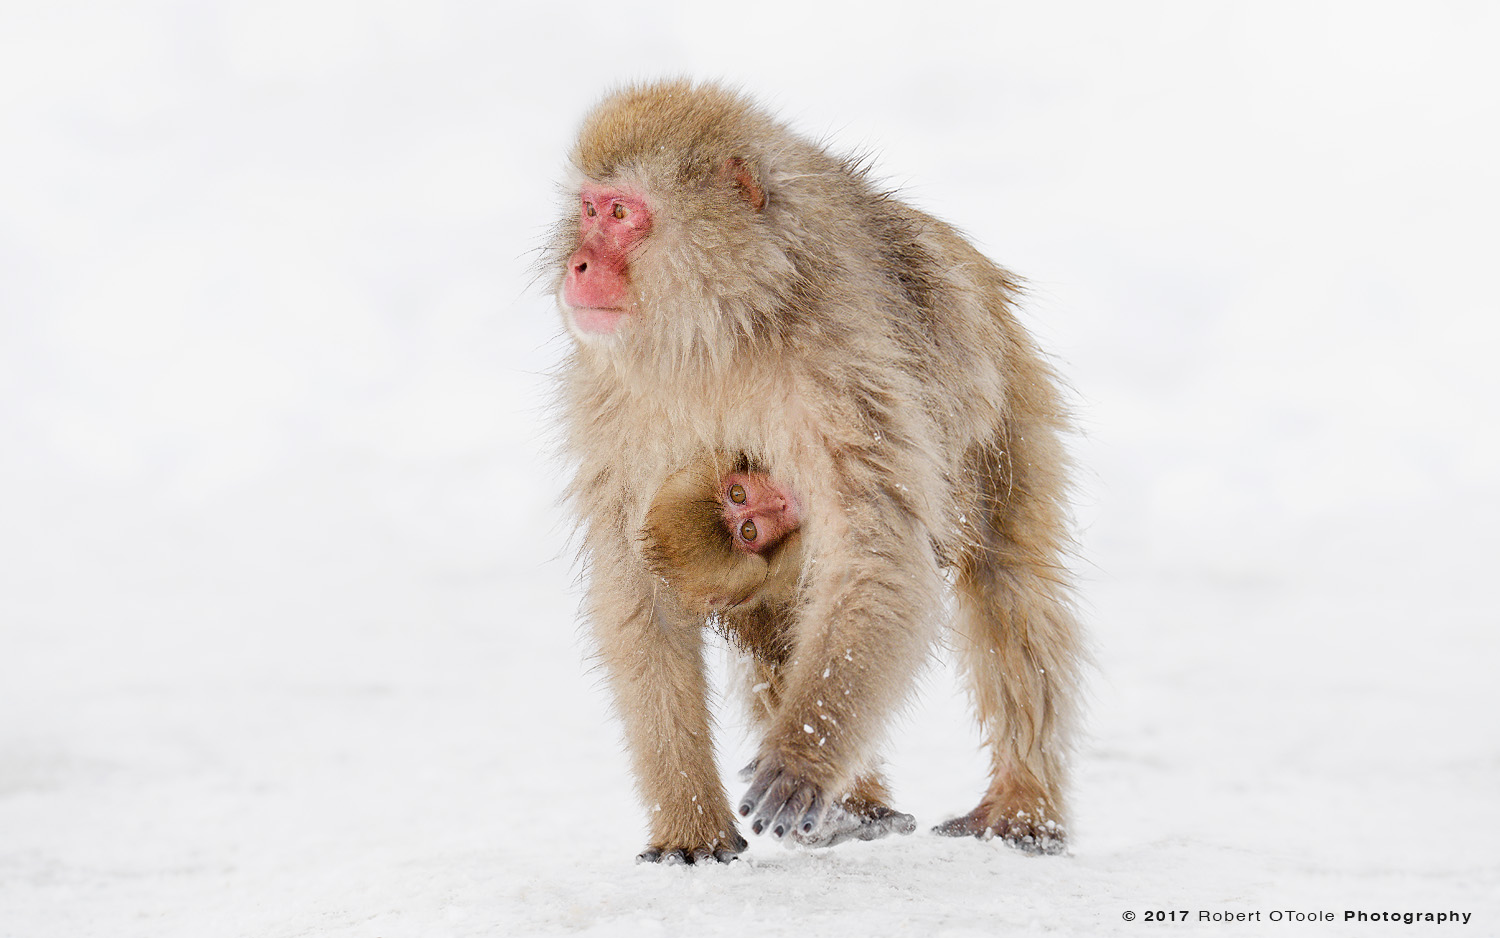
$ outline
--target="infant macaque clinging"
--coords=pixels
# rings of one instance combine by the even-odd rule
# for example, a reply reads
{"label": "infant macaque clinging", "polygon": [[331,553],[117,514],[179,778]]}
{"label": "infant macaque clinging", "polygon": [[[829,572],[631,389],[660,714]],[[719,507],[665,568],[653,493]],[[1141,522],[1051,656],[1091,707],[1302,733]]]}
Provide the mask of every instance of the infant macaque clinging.
{"label": "infant macaque clinging", "polygon": [[[728,861],[745,848],[736,813],[756,832],[815,846],[911,830],[911,817],[893,810],[876,764],[885,727],[940,634],[947,566],[957,593],[954,639],[992,759],[991,782],[974,809],[935,828],[948,835],[996,836],[1031,853],[1064,850],[1066,765],[1078,689],[1080,643],[1062,560],[1068,542],[1062,409],[1052,374],[1012,313],[1017,282],[949,227],[875,187],[862,169],[804,139],[742,96],[716,86],[664,81],[609,95],[586,119],[572,155],[571,199],[552,244],[558,302],[576,346],[563,371],[564,425],[576,469],[569,493],[584,533],[585,608],[626,734],[651,828],[642,860]],[[752,659],[754,707],[763,737],[745,795],[731,805],[714,765],[702,654],[704,627],[721,626]]]}
{"label": "infant macaque clinging", "polygon": [[678,602],[693,614],[751,608],[760,603],[788,603],[794,599],[802,568],[800,508],[794,496],[777,488],[764,473],[752,473],[725,460],[706,457],[669,476],[659,488],[648,509],[642,531],[643,549],[648,567],[671,587]]}

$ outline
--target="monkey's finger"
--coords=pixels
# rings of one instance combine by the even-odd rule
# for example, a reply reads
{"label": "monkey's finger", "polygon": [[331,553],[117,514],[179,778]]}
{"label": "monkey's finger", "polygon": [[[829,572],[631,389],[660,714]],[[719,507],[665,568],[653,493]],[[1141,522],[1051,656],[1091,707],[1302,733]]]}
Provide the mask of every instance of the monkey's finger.
{"label": "monkey's finger", "polygon": [[688,858],[688,862],[694,865],[705,864],[715,859],[714,851],[709,846],[701,846],[694,849]]}
{"label": "monkey's finger", "polygon": [[1067,850],[1067,843],[1065,838],[1057,836],[1047,831],[1029,828],[1018,831],[1012,830],[1002,837],[1004,842],[1026,854],[1035,856],[1064,854]]}
{"label": "monkey's finger", "polygon": [[797,840],[805,846],[817,848],[834,846],[851,838],[861,825],[861,819],[850,813],[838,804],[828,805],[811,830],[799,829]]}
{"label": "monkey's finger", "polygon": [[872,818],[864,823],[856,834],[859,839],[868,841],[880,838],[892,833],[909,834],[916,829],[915,817],[882,805],[873,814]]}
{"label": "monkey's finger", "polygon": [[937,825],[932,829],[934,833],[944,836],[954,837],[971,836],[982,838],[988,829],[988,825],[983,821],[980,810],[976,810],[967,814],[956,817]]}
{"label": "monkey's finger", "polygon": [[[793,796],[799,786],[796,779],[784,771],[766,773],[771,776],[767,789],[758,802],[758,809],[751,826],[754,833],[760,834],[777,818],[789,799]],[[783,826],[783,831],[791,826],[793,820],[789,816]],[[752,786],[752,795],[756,786]]]}
{"label": "monkey's finger", "polygon": [[802,784],[793,789],[784,803],[771,822],[771,830],[774,837],[781,840],[789,831],[798,830],[800,824],[808,813],[818,795],[817,790],[810,785]]}
{"label": "monkey's finger", "polygon": [[820,826],[825,813],[826,800],[822,793],[818,791],[813,798],[810,806],[800,820],[797,829],[801,836],[806,837],[810,835]]}
{"label": "monkey's finger", "polygon": [[[748,841],[736,831],[733,831],[729,843],[712,849],[711,858],[722,864],[727,864],[738,859],[738,855],[748,847]],[[706,862],[706,858],[701,862]]]}
{"label": "monkey's finger", "polygon": [[869,823],[875,824],[885,831],[906,834],[912,833],[915,829],[916,824],[914,816],[894,809],[886,805],[877,804],[868,811]]}
{"label": "monkey's finger", "polygon": [[917,823],[913,815],[892,810],[892,815],[887,821],[889,831],[903,835],[908,835],[916,831]]}
{"label": "monkey's finger", "polygon": [[764,772],[752,780],[750,786],[740,804],[738,810],[741,817],[747,817],[761,802],[771,785],[776,779],[778,773],[770,772]]}
{"label": "monkey's finger", "polygon": [[692,862],[688,856],[682,848],[665,849],[660,847],[649,847],[636,856],[636,863],[659,863],[663,865],[682,865]]}

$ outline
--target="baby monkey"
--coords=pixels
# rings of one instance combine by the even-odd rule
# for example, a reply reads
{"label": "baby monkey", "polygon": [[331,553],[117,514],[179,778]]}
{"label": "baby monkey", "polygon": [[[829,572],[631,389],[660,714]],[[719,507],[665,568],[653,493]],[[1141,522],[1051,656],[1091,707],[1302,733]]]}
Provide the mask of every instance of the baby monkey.
{"label": "baby monkey", "polygon": [[659,488],[647,512],[642,537],[646,561],[653,572],[671,586],[680,605],[694,613],[718,613],[730,609],[749,609],[763,603],[790,603],[795,597],[803,565],[800,503],[791,493],[776,485],[765,472],[751,472],[745,459],[726,466],[726,461],[706,457],[669,476]]}
{"label": "baby monkey", "polygon": [[[732,643],[750,656],[751,719],[764,731],[773,721],[781,701],[783,678],[793,644],[783,625],[798,602],[805,559],[801,529],[803,507],[796,495],[742,458],[704,457],[669,476],[657,491],[647,512],[640,539],[648,567],[669,587],[676,602],[689,614],[709,618]],[[831,846],[849,840],[872,840],[893,833],[912,833],[916,819],[888,806],[889,792],[879,772],[868,770],[860,774],[844,797],[830,808],[816,835],[792,834],[798,842],[815,847]],[[748,780],[758,766],[754,761],[740,773]]]}

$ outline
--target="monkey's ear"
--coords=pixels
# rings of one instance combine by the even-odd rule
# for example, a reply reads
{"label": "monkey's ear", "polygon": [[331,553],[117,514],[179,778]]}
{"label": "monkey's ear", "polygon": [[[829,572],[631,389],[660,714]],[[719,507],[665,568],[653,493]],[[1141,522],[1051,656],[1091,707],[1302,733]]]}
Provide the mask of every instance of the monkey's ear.
{"label": "monkey's ear", "polygon": [[734,157],[725,161],[721,171],[722,177],[737,189],[739,196],[757,213],[763,210],[767,203],[767,195],[758,174],[750,163],[739,157]]}

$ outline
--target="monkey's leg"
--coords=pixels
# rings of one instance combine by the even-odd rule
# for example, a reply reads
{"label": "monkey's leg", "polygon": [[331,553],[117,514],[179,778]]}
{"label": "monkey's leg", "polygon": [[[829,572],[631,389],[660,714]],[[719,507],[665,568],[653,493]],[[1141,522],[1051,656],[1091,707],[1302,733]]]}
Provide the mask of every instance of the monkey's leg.
{"label": "monkey's leg", "polygon": [[1057,558],[1062,523],[1055,500],[1042,498],[1041,480],[1021,477],[996,496],[991,511],[981,512],[980,541],[959,564],[957,638],[961,668],[966,672],[981,727],[992,758],[991,784],[976,808],[935,828],[937,833],[952,836],[998,837],[1028,853],[1053,854],[1066,850],[1065,801],[1066,768],[1078,694],[1081,642]]}
{"label": "monkey's leg", "polygon": [[938,834],[996,836],[1029,853],[1062,853],[1066,845],[1064,789],[1076,680],[1076,629],[1070,611],[1052,595],[1049,582],[1034,573],[993,572],[960,583],[959,659],[968,676],[978,718],[992,757],[991,784],[975,810],[936,827]]}
{"label": "monkey's leg", "polygon": [[616,706],[623,722],[639,791],[650,813],[650,841],[637,861],[677,863],[732,860],[747,844],[738,832],[714,760],[704,671],[702,625],[652,594],[649,577],[611,576],[602,563],[595,566],[588,607]]}

